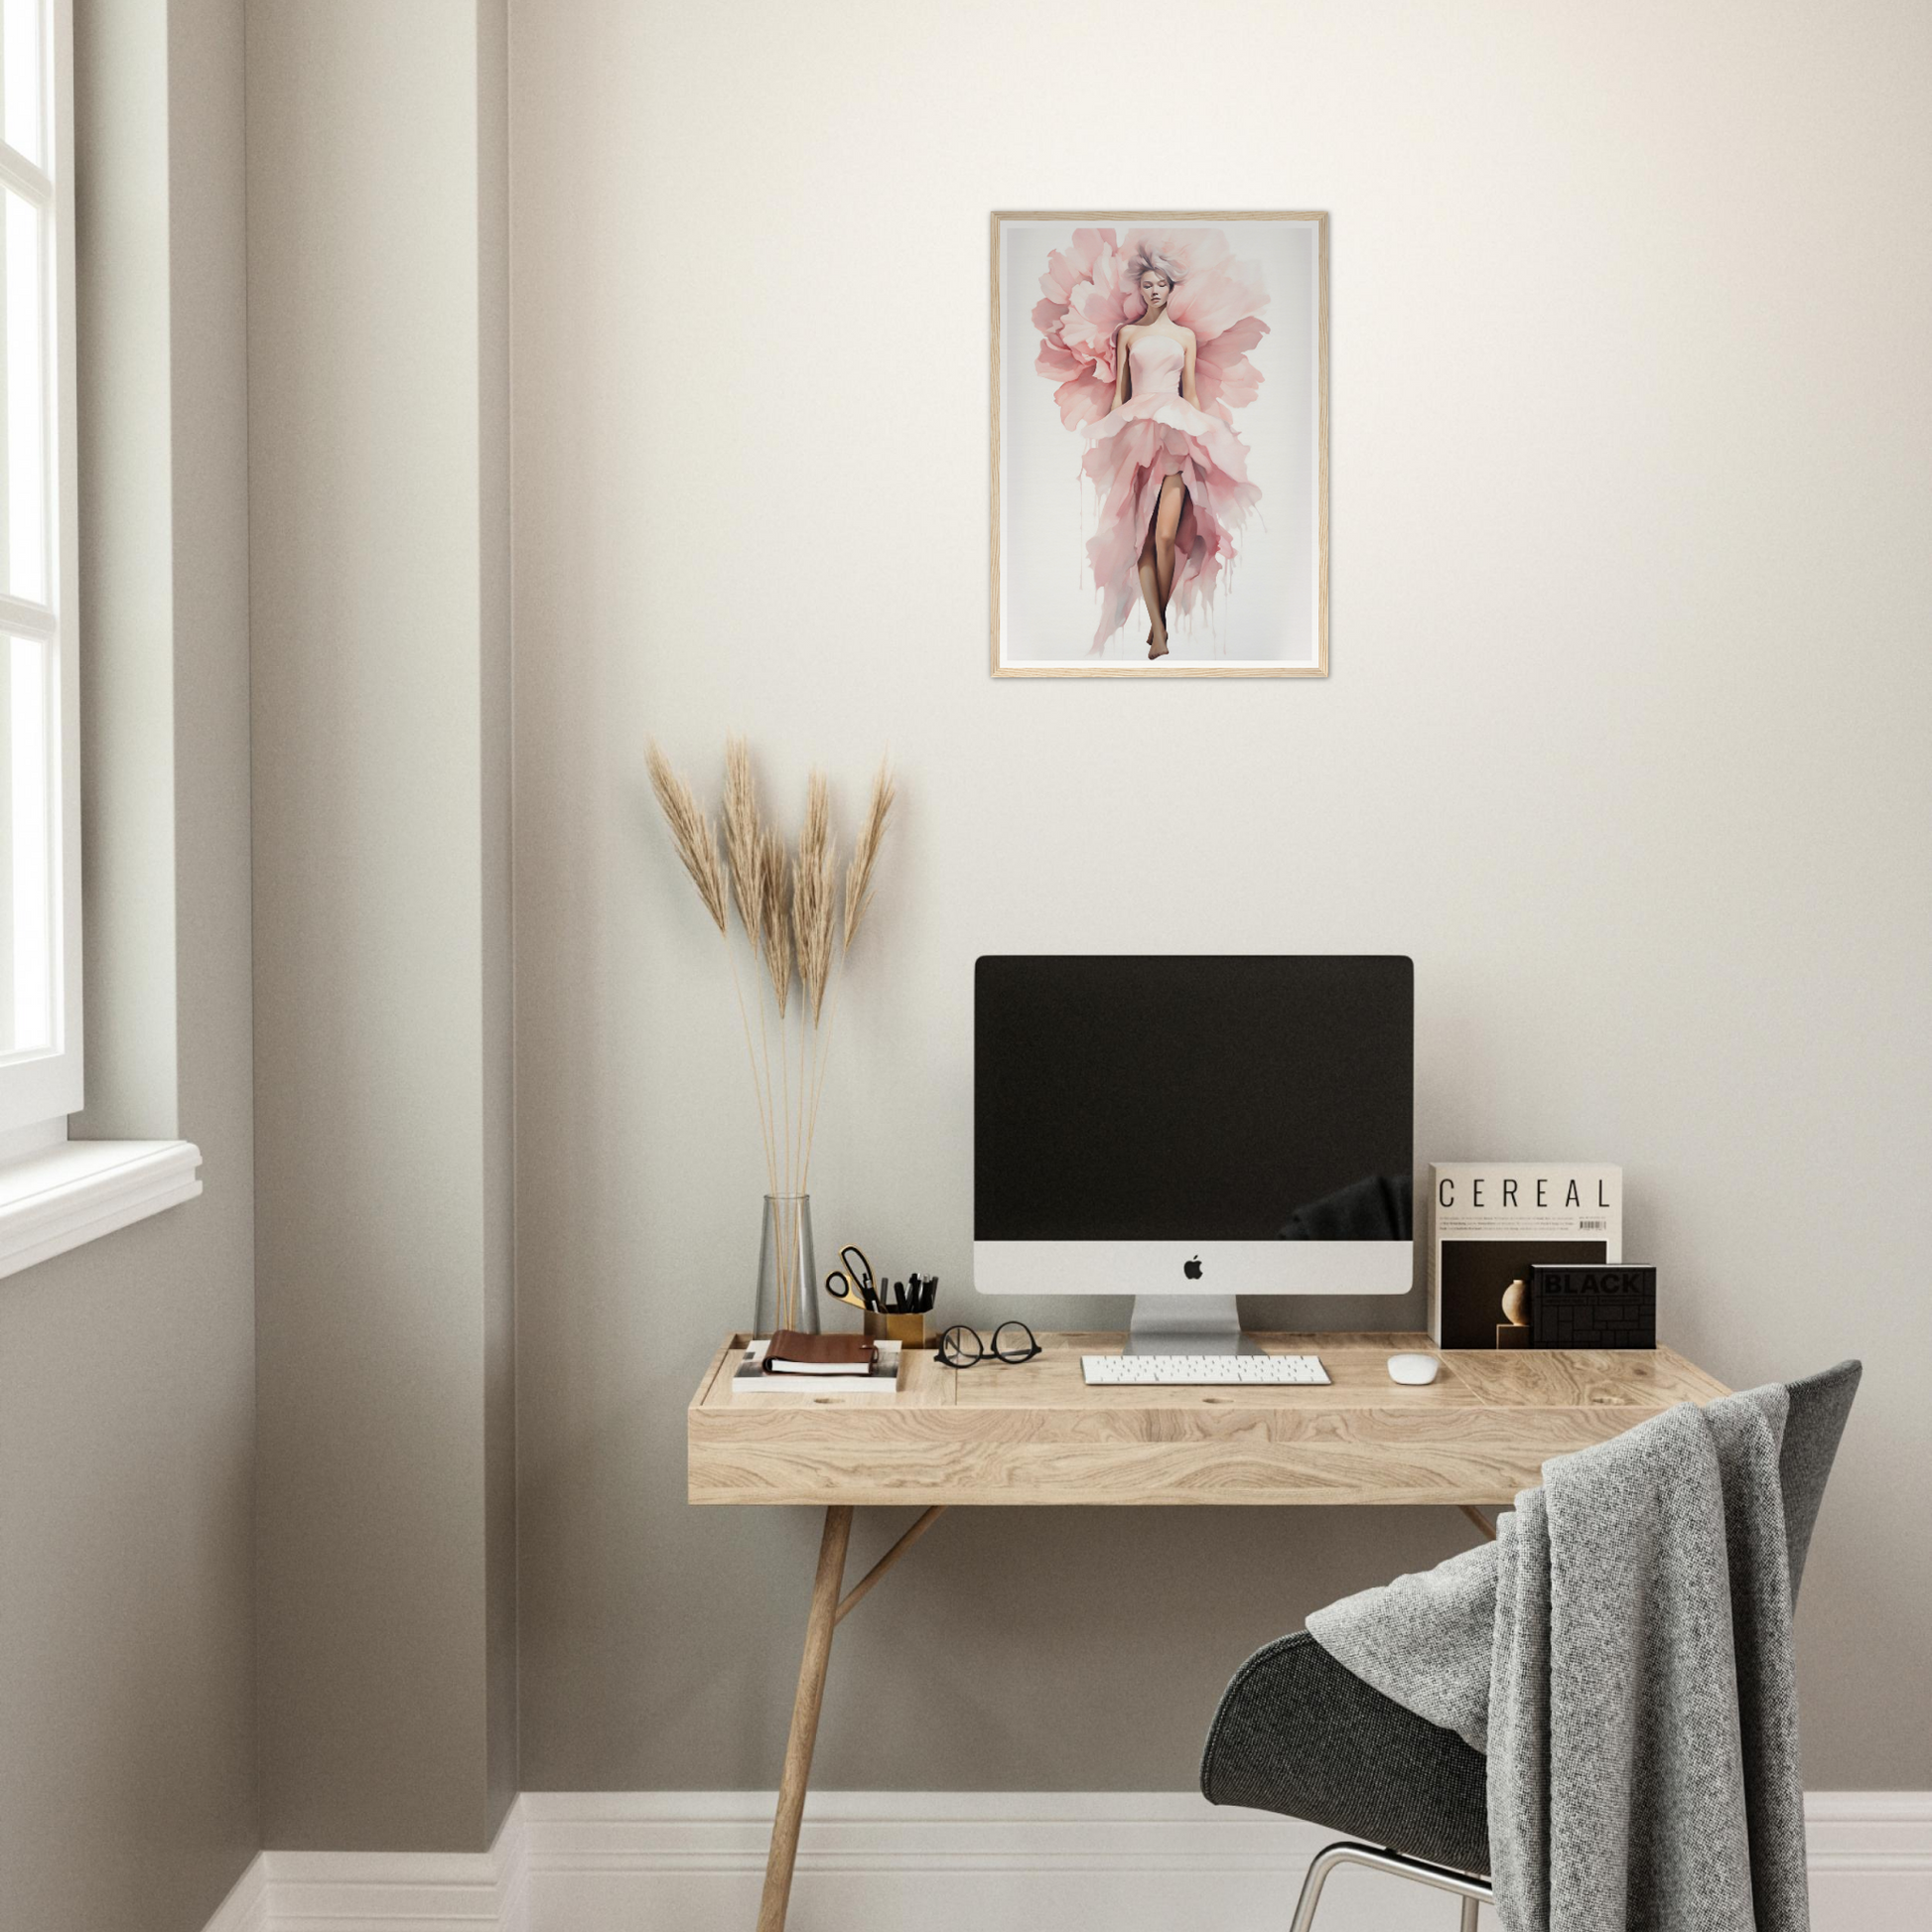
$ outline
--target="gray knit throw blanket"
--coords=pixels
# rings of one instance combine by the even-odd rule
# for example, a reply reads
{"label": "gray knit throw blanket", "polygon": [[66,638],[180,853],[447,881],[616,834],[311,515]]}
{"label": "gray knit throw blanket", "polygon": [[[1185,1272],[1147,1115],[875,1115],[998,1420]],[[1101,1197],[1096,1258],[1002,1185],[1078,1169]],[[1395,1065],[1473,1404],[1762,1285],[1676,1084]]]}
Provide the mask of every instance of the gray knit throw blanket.
{"label": "gray knit throw blanket", "polygon": [[1330,1605],[1308,1618],[1309,1632],[1343,1665],[1405,1707],[1488,1752],[1487,1805],[1497,1909],[1506,1932],[1809,1932],[1787,1549],[1777,1460],[1788,1401],[1777,1385],[1668,1412],[1603,1445],[1545,1463],[1543,1488],[1520,1494],[1493,1544]]}

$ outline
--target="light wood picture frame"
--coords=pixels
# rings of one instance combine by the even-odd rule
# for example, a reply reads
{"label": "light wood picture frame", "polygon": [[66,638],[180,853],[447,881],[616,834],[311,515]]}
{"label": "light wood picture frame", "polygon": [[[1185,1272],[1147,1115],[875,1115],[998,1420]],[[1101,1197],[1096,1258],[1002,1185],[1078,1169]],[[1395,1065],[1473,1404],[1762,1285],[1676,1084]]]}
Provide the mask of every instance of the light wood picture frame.
{"label": "light wood picture frame", "polygon": [[996,677],[1327,676],[1329,541],[1328,220],[1327,212],[994,212],[991,218],[991,672]]}

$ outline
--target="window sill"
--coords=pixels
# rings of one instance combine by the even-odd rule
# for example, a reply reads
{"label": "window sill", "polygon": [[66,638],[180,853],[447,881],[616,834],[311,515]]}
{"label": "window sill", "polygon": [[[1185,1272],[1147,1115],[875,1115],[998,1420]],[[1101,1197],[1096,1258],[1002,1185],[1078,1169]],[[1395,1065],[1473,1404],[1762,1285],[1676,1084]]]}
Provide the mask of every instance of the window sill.
{"label": "window sill", "polygon": [[0,1167],[0,1277],[12,1274],[202,1194],[200,1149],[184,1141],[77,1141],[63,1143]]}

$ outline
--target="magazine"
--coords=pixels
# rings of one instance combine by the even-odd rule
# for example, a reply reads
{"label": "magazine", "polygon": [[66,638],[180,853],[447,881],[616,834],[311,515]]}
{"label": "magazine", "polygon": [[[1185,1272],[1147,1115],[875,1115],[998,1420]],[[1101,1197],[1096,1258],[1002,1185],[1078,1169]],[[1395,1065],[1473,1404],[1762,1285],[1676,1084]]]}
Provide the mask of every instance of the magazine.
{"label": "magazine", "polygon": [[1478,1162],[1431,1164],[1429,1302],[1432,1338],[1441,1349],[1487,1349],[1530,1345],[1528,1284],[1533,1263],[1621,1262],[1621,1169],[1611,1165]]}

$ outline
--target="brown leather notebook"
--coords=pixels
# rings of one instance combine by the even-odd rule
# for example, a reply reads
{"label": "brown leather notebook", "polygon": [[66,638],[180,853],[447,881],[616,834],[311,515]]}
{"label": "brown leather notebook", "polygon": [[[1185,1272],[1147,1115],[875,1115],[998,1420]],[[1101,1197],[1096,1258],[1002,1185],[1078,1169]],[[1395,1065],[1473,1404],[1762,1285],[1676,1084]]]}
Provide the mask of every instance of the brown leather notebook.
{"label": "brown leather notebook", "polygon": [[810,1334],[783,1328],[772,1335],[762,1363],[766,1373],[810,1375],[815,1374],[843,1374],[872,1368],[877,1359],[876,1342],[863,1334]]}

